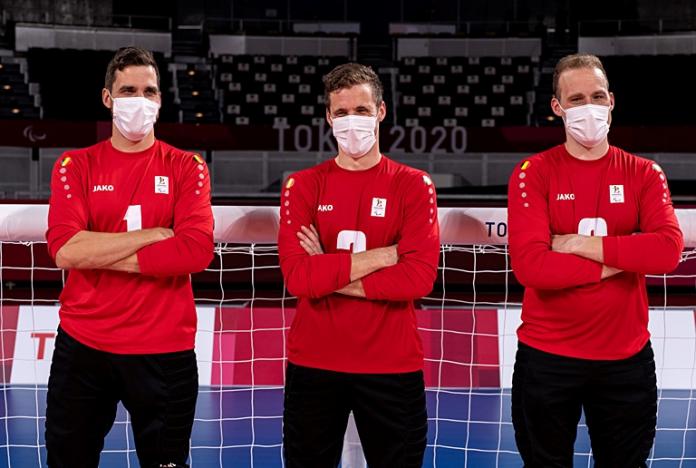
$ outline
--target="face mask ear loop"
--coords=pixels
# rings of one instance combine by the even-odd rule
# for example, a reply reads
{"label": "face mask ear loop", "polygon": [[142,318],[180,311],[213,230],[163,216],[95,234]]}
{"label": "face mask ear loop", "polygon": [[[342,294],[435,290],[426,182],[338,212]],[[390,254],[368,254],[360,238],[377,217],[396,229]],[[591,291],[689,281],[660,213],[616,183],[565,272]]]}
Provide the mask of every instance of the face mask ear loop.
{"label": "face mask ear loop", "polygon": [[567,113],[566,109],[565,109],[561,106],[560,101],[558,98],[556,98],[558,105],[560,109],[563,113],[563,115],[564,117]]}

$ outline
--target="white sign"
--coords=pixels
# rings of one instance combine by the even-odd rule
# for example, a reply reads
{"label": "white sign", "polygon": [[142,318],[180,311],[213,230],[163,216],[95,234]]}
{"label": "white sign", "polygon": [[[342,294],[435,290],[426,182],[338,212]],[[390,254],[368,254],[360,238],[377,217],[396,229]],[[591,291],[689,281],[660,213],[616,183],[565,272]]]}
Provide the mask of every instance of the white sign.
{"label": "white sign", "polygon": [[[36,384],[43,385],[47,384],[59,321],[59,306],[20,306],[15,343],[14,358],[12,362],[11,384]],[[198,363],[199,385],[209,386],[211,382],[214,332],[215,322],[215,307],[197,307],[198,321],[195,350]]]}
{"label": "white sign", "polygon": [[[656,309],[649,312],[649,326],[650,338],[655,357],[657,383],[659,388],[670,389],[691,389],[696,387],[696,373],[693,368],[696,364],[696,323],[694,310],[688,309]],[[513,369],[518,342],[516,332],[521,322],[521,309],[498,309],[498,329],[499,363],[500,380],[502,388],[511,388]]]}

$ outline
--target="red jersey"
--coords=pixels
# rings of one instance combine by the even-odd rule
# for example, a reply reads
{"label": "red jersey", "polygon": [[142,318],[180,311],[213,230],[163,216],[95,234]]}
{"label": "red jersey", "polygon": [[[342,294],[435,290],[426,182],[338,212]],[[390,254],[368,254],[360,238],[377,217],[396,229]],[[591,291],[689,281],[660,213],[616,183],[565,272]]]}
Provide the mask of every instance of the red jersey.
{"label": "red jersey", "polygon": [[[521,342],[546,352],[570,357],[600,360],[617,360],[635,355],[648,341],[648,306],[645,275],[669,273],[677,266],[683,246],[682,235],[673,208],[665,176],[657,164],[611,146],[602,159],[591,161],[579,160],[568,153],[564,144],[530,157],[519,164],[510,178],[508,209],[510,255],[514,273],[525,289],[522,310],[522,324],[517,333]],[[603,236],[604,264],[624,271],[601,281],[602,264],[575,255],[551,252],[551,236],[557,234],[578,234]]]}
{"label": "red jersey", "polygon": [[[435,191],[430,178],[423,172],[395,162],[383,156],[377,165],[365,171],[351,171],[340,168],[333,159],[291,176],[283,188],[278,245],[281,267],[289,292],[298,297],[297,312],[290,330],[288,345],[289,360],[298,365],[335,371],[357,373],[399,373],[420,370],[423,366],[423,351],[417,328],[413,301],[429,293],[436,278],[440,244]],[[398,243],[399,260],[396,265],[377,271],[361,279],[366,298],[356,298],[333,293],[350,284],[351,254]],[[300,245],[296,234],[302,226],[316,226],[325,254],[309,256]]]}
{"label": "red jersey", "polygon": [[203,269],[209,265],[213,255],[213,221],[210,203],[210,184],[207,168],[200,156],[179,150],[157,140],[152,147],[142,152],[126,153],[114,149],[109,139],[88,148],[66,152],[55,164],[52,177],[47,237],[49,252],[54,259],[60,248],[79,231],[114,232],[160,227],[173,228],[175,235],[171,238],[146,246],[137,252],[141,274],[104,270],[71,270],[61,295],[60,324],[65,331],[80,342],[95,349],[121,354],[146,354],[193,350],[197,320],[189,274]]}

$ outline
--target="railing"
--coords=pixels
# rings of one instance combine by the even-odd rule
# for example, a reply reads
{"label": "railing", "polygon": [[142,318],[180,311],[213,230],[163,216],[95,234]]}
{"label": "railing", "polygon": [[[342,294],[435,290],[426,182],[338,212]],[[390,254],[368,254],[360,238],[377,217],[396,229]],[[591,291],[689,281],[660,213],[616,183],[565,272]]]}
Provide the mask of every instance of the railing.
{"label": "railing", "polygon": [[580,21],[578,24],[578,36],[586,36],[643,35],[666,34],[689,31],[696,31],[696,18],[686,15],[684,17],[674,18],[628,19],[608,19],[604,20],[600,19]]}
{"label": "railing", "polygon": [[85,11],[61,11],[58,6],[58,2],[52,2],[53,8],[45,9],[25,9],[15,12],[2,10],[2,24],[11,22],[41,23],[45,25],[68,26],[107,27],[117,27],[166,31],[171,31],[173,26],[172,18],[165,16],[143,15],[108,15],[90,14]]}
{"label": "railing", "polygon": [[[338,28],[332,28],[331,25],[342,25],[351,24],[354,22],[318,20],[287,19],[271,18],[244,18],[222,17],[206,17],[201,23],[201,27],[210,33],[238,33],[272,35],[291,35],[300,34],[295,29],[295,25],[309,24],[324,25],[323,30],[318,30],[317,33],[333,33],[332,29],[336,29],[339,34]],[[346,28],[346,34],[356,34],[355,27]]]}
{"label": "railing", "polygon": [[[479,21],[453,21],[439,21],[417,22],[407,21],[390,23],[390,33],[395,35],[412,34],[421,35],[444,34],[454,34],[475,37],[528,36],[541,36],[546,32],[547,28],[544,24],[538,22],[526,21],[509,21],[501,20]],[[411,30],[405,33],[401,31],[403,29]]]}

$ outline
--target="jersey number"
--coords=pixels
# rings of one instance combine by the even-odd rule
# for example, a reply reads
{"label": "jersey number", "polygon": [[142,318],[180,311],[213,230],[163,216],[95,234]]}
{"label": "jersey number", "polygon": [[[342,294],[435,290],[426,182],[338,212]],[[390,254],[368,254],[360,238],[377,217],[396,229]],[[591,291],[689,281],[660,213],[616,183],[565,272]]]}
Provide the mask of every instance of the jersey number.
{"label": "jersey number", "polygon": [[141,205],[130,205],[127,210],[124,219],[127,225],[127,231],[129,232],[143,229],[142,228],[142,218]]}
{"label": "jersey number", "polygon": [[337,239],[337,249],[344,250],[350,250],[354,253],[358,253],[366,251],[366,236],[362,231],[344,230],[339,232]]}
{"label": "jersey number", "polygon": [[580,220],[578,227],[578,235],[592,236],[603,237],[608,235],[608,230],[606,220],[602,218],[584,218]]}

